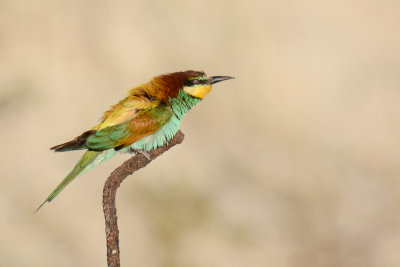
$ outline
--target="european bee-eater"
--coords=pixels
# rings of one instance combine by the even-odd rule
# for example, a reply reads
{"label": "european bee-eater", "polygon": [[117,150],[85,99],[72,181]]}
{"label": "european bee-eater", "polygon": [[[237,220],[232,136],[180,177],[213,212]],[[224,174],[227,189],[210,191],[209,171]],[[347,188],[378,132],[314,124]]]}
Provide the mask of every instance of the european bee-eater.
{"label": "european bee-eater", "polygon": [[207,77],[204,72],[191,70],[183,72],[175,72],[154,77],[151,81],[131,89],[125,98],[105,112],[99,124],[70,141],[50,148],[58,152],[87,149],[86,151],[72,170],[61,182],[39,207],[36,211],[40,209],[45,203],[51,201],[75,178],[82,173],[99,165],[112,157],[118,152],[146,152],[161,146],[173,138],[179,128],[183,116],[195,105],[201,101],[215,83],[234,78],[229,76],[219,76]]}

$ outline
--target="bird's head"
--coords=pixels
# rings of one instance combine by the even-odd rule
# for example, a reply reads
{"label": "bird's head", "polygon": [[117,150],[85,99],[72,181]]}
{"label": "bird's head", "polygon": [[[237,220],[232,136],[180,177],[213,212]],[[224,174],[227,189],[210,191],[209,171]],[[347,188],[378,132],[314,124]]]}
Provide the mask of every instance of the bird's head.
{"label": "bird's head", "polygon": [[187,94],[191,96],[196,98],[203,99],[206,94],[211,90],[212,85],[218,82],[234,78],[233,77],[227,76],[219,76],[207,77],[205,73],[201,71],[195,71],[191,70],[183,72],[177,72],[160,75],[153,78],[151,82],[158,89],[153,93],[157,94],[156,97],[157,98],[167,102],[170,97],[176,98],[180,90],[182,90]]}
{"label": "bird's head", "polygon": [[217,76],[207,77],[207,76],[204,72],[192,71],[187,71],[183,73],[185,73],[184,86],[183,88],[184,92],[191,96],[198,98],[203,99],[206,94],[211,90],[212,85],[218,82],[224,81],[225,80],[232,79],[235,77],[225,76]]}

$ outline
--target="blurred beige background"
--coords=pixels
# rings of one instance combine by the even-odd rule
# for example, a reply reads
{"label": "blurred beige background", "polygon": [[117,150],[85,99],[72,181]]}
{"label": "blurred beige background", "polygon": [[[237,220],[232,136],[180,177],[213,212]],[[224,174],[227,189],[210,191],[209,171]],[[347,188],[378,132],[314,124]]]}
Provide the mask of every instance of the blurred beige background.
{"label": "blurred beige background", "polygon": [[52,154],[49,148],[76,136],[94,125],[105,110],[124,96],[126,90],[158,74],[189,69],[203,70],[210,75],[233,75],[238,79],[216,85],[210,95],[187,115],[181,128],[186,135],[185,141],[123,183],[117,197],[122,266],[203,267],[269,266],[284,267],[356,267],[400,267],[400,182],[399,178],[400,142],[400,31],[400,1],[311,1],[307,0],[211,1],[54,1],[2,0],[0,4],[0,119],[1,123],[0,266],[106,266],[104,223],[101,201],[103,183],[110,172],[129,157],[120,155],[76,180],[53,201],[34,216],[33,211],[75,164],[82,152]]}

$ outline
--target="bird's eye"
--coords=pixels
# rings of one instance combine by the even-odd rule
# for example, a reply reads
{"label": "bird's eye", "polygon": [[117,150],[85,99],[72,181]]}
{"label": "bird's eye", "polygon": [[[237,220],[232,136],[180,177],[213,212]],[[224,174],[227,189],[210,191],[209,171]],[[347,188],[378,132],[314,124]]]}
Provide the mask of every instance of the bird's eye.
{"label": "bird's eye", "polygon": [[191,82],[194,84],[199,84],[200,83],[198,79],[195,79]]}

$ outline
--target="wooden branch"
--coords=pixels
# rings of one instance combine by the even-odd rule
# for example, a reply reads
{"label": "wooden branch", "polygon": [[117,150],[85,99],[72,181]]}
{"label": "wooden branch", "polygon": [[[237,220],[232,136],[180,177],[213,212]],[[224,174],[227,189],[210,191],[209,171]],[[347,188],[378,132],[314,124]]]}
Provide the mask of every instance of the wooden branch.
{"label": "wooden branch", "polygon": [[145,155],[138,153],[140,154],[135,155],[125,162],[111,173],[105,183],[103,191],[103,208],[105,220],[105,226],[107,249],[107,262],[109,267],[116,267],[120,266],[119,234],[117,222],[116,207],[115,203],[116,191],[124,179],[138,170],[144,167],[156,158],[172,147],[182,142],[184,138],[184,134],[179,130],[173,138],[167,144],[163,146],[148,152],[150,159],[147,159]]}

